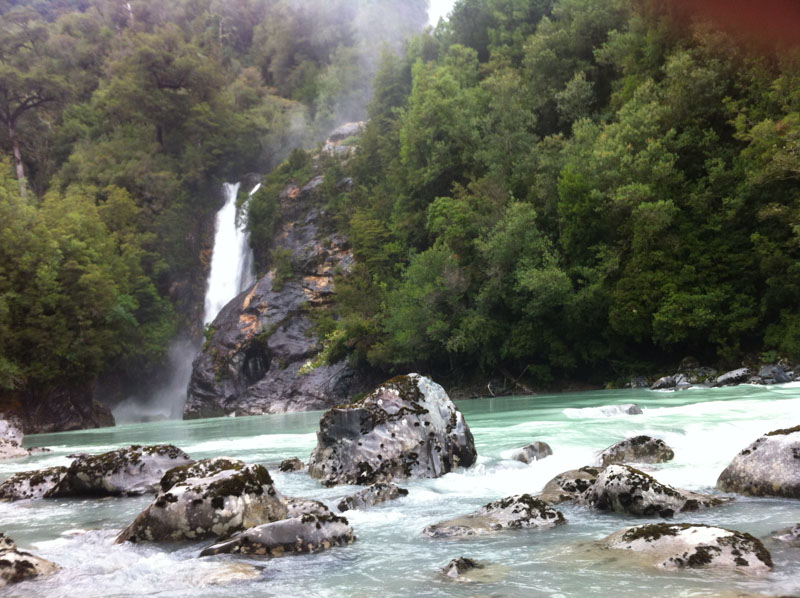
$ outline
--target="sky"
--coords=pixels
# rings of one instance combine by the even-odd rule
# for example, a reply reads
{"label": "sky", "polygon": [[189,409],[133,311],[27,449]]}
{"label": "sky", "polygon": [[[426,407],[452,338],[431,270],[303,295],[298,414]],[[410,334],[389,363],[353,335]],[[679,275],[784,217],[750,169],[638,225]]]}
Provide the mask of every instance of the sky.
{"label": "sky", "polygon": [[437,24],[440,17],[446,17],[451,10],[456,0],[430,0],[429,17],[429,24],[434,26]]}

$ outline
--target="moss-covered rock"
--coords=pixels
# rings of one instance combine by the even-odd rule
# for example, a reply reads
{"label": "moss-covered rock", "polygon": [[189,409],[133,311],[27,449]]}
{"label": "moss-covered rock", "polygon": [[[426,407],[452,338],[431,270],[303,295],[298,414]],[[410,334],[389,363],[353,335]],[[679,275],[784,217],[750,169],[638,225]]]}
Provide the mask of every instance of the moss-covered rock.
{"label": "moss-covered rock", "polygon": [[723,491],[755,496],[771,496],[791,498],[800,498],[800,426],[792,428],[776,430],[761,437],[740,452],[720,475],[717,481],[717,488]]}
{"label": "moss-covered rock", "polygon": [[771,556],[759,540],[748,534],[722,528],[695,524],[655,524],[628,528],[615,533],[603,540],[602,544],[605,548],[634,551],[646,557],[654,566],[665,569],[702,568],[713,568],[734,569],[748,573],[762,573],[771,570],[773,566]]}
{"label": "moss-covered rock", "polygon": [[449,398],[443,388],[428,378],[415,374],[392,378],[361,399],[347,406],[328,410],[321,419],[317,446],[312,453],[309,464],[309,474],[327,485],[343,483],[356,484],[367,484],[399,478],[418,477],[439,477],[459,466],[470,467],[477,457],[472,435],[461,413]]}
{"label": "moss-covered rock", "polygon": [[392,500],[408,495],[408,490],[401,488],[394,484],[378,482],[354,494],[341,499],[337,505],[338,511],[343,512],[353,509],[361,509]]}
{"label": "moss-covered rock", "polygon": [[0,533],[0,588],[40,576],[49,575],[57,571],[61,568],[52,562],[23,551],[19,550],[13,540]]}
{"label": "moss-covered rock", "polygon": [[[218,457],[177,472],[170,472],[165,476],[168,489],[159,493],[155,499],[117,539],[117,543],[146,541],[151,542],[191,540],[213,537],[224,537],[247,528],[282,519],[287,515],[287,507],[283,498],[276,490],[267,469],[261,465],[246,465],[242,462]],[[191,477],[193,471],[200,477]],[[177,482],[170,486],[171,481]]]}
{"label": "moss-covered rock", "polygon": [[561,473],[547,483],[542,491],[537,497],[541,500],[549,504],[558,504],[564,502],[578,499],[594,484],[600,471],[598,467],[586,466],[582,468]]}
{"label": "moss-covered rock", "polygon": [[650,464],[667,462],[674,458],[674,452],[663,440],[644,435],[640,435],[623,440],[605,449],[599,456],[599,460],[602,467],[613,464],[628,463],[645,463]]}
{"label": "moss-covered rock", "polygon": [[305,465],[300,459],[296,457],[292,457],[281,462],[279,466],[279,471],[286,473],[292,472],[301,471],[305,469]]}
{"label": "moss-covered rock", "polygon": [[638,516],[653,516],[670,517],[679,512],[687,512],[722,504],[725,499],[678,489],[659,482],[651,476],[630,466],[617,464],[609,466],[600,472],[594,484],[577,501],[602,511],[611,511]]}
{"label": "moss-covered rock", "polygon": [[67,467],[59,466],[40,470],[16,473],[0,484],[0,499],[8,500],[41,499],[49,492],[62,480],[67,473]]}
{"label": "moss-covered rock", "polygon": [[305,515],[310,515],[327,516],[333,514],[331,510],[323,503],[317,500],[294,497],[286,497],[285,502],[287,509],[286,518],[301,517]]}
{"label": "moss-covered rock", "polygon": [[535,441],[515,451],[512,455],[512,459],[526,463],[530,463],[547,457],[553,454],[551,447],[547,443],[540,441]]}
{"label": "moss-covered rock", "polygon": [[169,470],[175,467],[193,463],[192,459],[183,451],[172,445],[159,445],[149,446],[131,445],[131,446],[96,455],[78,455],[71,464],[66,474],[44,497],[48,498],[86,496],[138,495],[158,491],[161,478]]}
{"label": "moss-covered rock", "polygon": [[542,501],[528,494],[523,494],[504,498],[486,505],[474,513],[428,526],[423,531],[424,535],[435,538],[448,537],[460,537],[490,534],[506,529],[540,528],[551,527],[565,523],[563,514]]}
{"label": "moss-covered rock", "polygon": [[357,540],[346,518],[333,515],[318,515],[308,514],[254,527],[231,538],[208,547],[201,552],[200,556],[207,556],[225,553],[251,554],[275,557],[279,556],[323,551],[335,546],[350,544]]}

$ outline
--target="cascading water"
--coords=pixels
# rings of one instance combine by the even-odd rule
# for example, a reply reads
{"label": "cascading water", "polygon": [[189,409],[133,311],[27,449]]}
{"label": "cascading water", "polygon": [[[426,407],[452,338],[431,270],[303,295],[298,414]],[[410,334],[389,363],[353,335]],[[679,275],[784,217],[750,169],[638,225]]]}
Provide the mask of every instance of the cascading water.
{"label": "cascading water", "polygon": [[[222,308],[241,291],[253,282],[252,269],[253,256],[248,244],[248,234],[240,224],[241,218],[237,219],[236,199],[240,183],[226,183],[223,187],[226,199],[225,204],[217,214],[216,220],[215,237],[207,289],[205,298],[203,324],[208,324],[214,319]],[[257,185],[250,194],[251,196],[261,185]]]}

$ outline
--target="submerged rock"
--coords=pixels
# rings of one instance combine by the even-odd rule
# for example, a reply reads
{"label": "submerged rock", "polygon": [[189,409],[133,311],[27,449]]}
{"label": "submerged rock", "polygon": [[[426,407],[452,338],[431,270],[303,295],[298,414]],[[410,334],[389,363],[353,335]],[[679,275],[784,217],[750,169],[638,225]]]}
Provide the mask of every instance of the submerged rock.
{"label": "submerged rock", "polygon": [[553,454],[551,447],[546,442],[536,441],[519,449],[512,455],[512,459],[526,463],[530,463],[544,458]]}
{"label": "submerged rock", "polygon": [[309,474],[327,485],[343,483],[366,484],[406,477],[439,477],[459,466],[468,467],[474,463],[477,456],[472,435],[461,413],[449,398],[443,388],[428,378],[415,374],[392,378],[363,398],[347,406],[328,410],[321,419],[317,445],[310,457]]}
{"label": "submerged rock", "polygon": [[711,496],[685,491],[659,482],[649,475],[627,465],[610,465],[599,473],[596,482],[580,497],[579,502],[600,510],[639,516],[652,516],[671,517],[678,512],[690,512],[703,508],[722,504],[725,500]]}
{"label": "submerged rock", "polygon": [[430,525],[423,530],[423,534],[432,538],[474,536],[494,533],[503,529],[541,528],[564,524],[565,520],[562,513],[554,509],[544,502],[528,494],[523,494],[504,498],[486,505],[477,511],[464,516]]}
{"label": "submerged rock", "polygon": [[287,515],[287,507],[283,499],[273,486],[273,482],[266,468],[261,465],[246,465],[240,461],[222,458],[202,461],[168,474],[162,486],[169,488],[159,493],[155,499],[117,539],[117,543],[128,541],[173,541],[224,536],[261,524],[282,519]]}
{"label": "submerged rock", "polygon": [[67,467],[59,466],[40,470],[16,473],[0,484],[0,499],[9,500],[39,499],[44,497],[49,492],[62,480],[67,473]]}
{"label": "submerged rock", "polygon": [[603,541],[604,548],[628,550],[641,554],[658,567],[668,569],[697,568],[731,568],[750,573],[760,573],[770,571],[773,566],[771,556],[759,540],[748,534],[722,528],[703,525],[687,524],[653,524],[624,529],[611,535]]}
{"label": "submerged rock", "polygon": [[480,569],[484,567],[483,565],[472,559],[465,557],[460,557],[450,561],[441,571],[443,575],[452,579],[459,579],[466,573],[475,569]]}
{"label": "submerged rock", "polygon": [[226,540],[205,548],[199,556],[207,556],[225,553],[254,554],[274,557],[293,554],[316,552],[351,543],[357,540],[346,518],[334,515],[314,515],[308,514],[250,528]]}
{"label": "submerged rock", "polygon": [[130,445],[132,446],[96,455],[79,455],[70,465],[65,475],[45,496],[46,498],[82,496],[138,495],[156,491],[159,487],[159,482],[166,472],[172,468],[194,462],[186,453],[172,445],[158,445],[150,446]]}
{"label": "submerged rock", "polygon": [[281,462],[279,466],[279,471],[286,473],[291,472],[301,471],[305,469],[305,465],[298,457],[292,457],[294,458],[287,459]]}
{"label": "submerged rock", "polygon": [[0,532],[0,588],[40,576],[49,575],[57,571],[61,568],[52,562],[24,551],[19,550],[12,539]]}
{"label": "submerged rock", "polygon": [[619,442],[605,449],[599,456],[600,464],[604,467],[611,464],[626,463],[630,462],[637,463],[660,463],[669,461],[674,458],[674,452],[663,440],[644,435],[639,435]]}
{"label": "submerged rock", "polygon": [[640,407],[634,403],[614,405],[607,405],[596,407],[574,408],[567,408],[562,411],[567,417],[576,418],[602,418],[615,417],[623,415],[637,415],[643,413]]}
{"label": "submerged rock", "polygon": [[384,483],[380,482],[372,485],[359,492],[344,498],[336,505],[340,512],[344,512],[351,509],[361,509],[392,500],[408,495],[408,490],[399,487],[391,483]]}
{"label": "submerged rock", "polygon": [[792,527],[774,533],[772,537],[777,540],[793,546],[800,546],[800,523]]}
{"label": "submerged rock", "polygon": [[557,504],[568,501],[578,499],[588,490],[593,486],[600,472],[599,468],[590,466],[586,466],[576,470],[571,470],[558,475],[547,483],[542,491],[537,497],[541,500],[549,504]]}
{"label": "submerged rock", "polygon": [[756,496],[774,496],[790,498],[800,498],[800,425],[793,428],[773,431],[761,437],[739,453],[720,475],[717,481],[717,488],[724,491]]}

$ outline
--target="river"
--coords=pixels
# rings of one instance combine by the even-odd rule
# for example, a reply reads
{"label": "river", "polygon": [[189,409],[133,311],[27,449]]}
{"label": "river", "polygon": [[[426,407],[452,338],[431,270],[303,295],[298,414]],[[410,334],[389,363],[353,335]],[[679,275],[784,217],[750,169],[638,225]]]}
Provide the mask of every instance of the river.
{"label": "river", "polygon": [[[179,596],[382,597],[406,596],[577,597],[583,596],[680,597],[800,594],[800,549],[781,546],[769,534],[800,522],[800,500],[742,498],[709,510],[677,516],[674,521],[712,524],[748,532],[764,540],[775,561],[774,573],[750,578],[738,572],[660,571],[639,566],[629,555],[600,550],[595,542],[624,527],[654,520],[598,513],[574,506],[560,506],[568,525],[542,530],[507,531],[479,539],[433,540],[419,535],[425,525],[472,511],[491,500],[517,493],[536,493],[557,473],[595,462],[597,452],[626,437],[644,433],[664,439],[676,452],[673,462],[646,468],[660,481],[691,490],[711,491],[720,472],[736,453],[765,432],[800,424],[800,384],[769,387],[743,386],[672,393],[629,390],[464,401],[458,402],[474,435],[479,456],[476,466],[433,480],[414,480],[401,484],[411,491],[407,497],[367,510],[346,513],[359,540],[352,545],[317,554],[269,559],[225,555],[198,559],[199,550],[212,542],[169,545],[114,545],[114,538],[149,502],[151,497],[36,501],[0,503],[0,528],[21,546],[64,567],[53,577],[9,587],[2,596],[77,597]],[[26,436],[26,446],[50,446],[52,452],[0,464],[0,481],[15,472],[69,463],[68,455],[75,452],[100,452],[131,444],[174,443],[195,458],[225,455],[268,466],[281,493],[332,502],[354,489],[349,487],[323,488],[304,473],[280,474],[276,464],[293,455],[305,460],[313,449],[320,411],[258,417],[155,422],[76,432]],[[452,558],[464,555],[488,564],[477,583],[453,582],[437,572]],[[554,455],[526,466],[508,458],[512,450],[536,439],[548,442]],[[643,407],[643,415],[620,415],[597,407],[634,402]]]}

